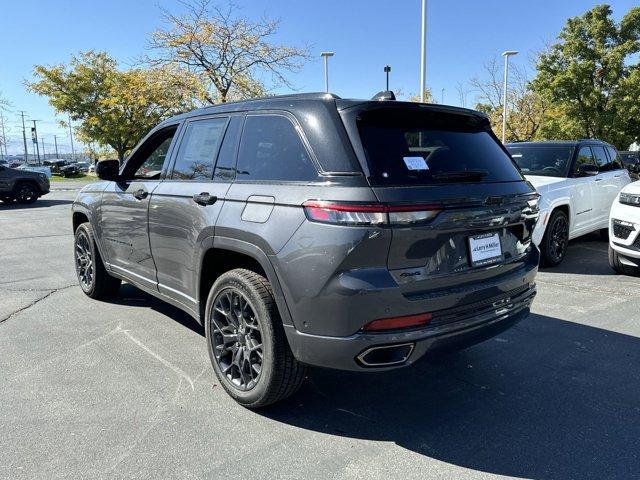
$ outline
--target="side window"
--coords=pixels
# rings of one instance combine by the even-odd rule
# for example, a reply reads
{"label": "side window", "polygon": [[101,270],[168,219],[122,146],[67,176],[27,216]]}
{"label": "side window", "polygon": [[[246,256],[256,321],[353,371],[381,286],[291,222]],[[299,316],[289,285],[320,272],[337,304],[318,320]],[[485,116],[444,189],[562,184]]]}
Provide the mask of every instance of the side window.
{"label": "side window", "polygon": [[241,132],[243,117],[235,116],[230,119],[218,156],[214,173],[214,180],[221,182],[230,182],[234,180],[237,148]]}
{"label": "side window", "polygon": [[603,172],[611,170],[611,163],[608,158],[605,152],[604,147],[600,146],[593,146],[591,147],[598,166],[601,172]]}
{"label": "side window", "polygon": [[227,121],[227,117],[192,121],[188,123],[177,154],[171,177],[172,179],[192,181],[212,180],[215,158],[219,148]]}
{"label": "side window", "polygon": [[622,161],[616,149],[612,147],[606,147],[608,153],[612,164],[612,170],[624,168],[622,164]]}
{"label": "side window", "polygon": [[165,129],[158,132],[146,141],[127,162],[124,173],[125,178],[132,179],[156,179],[160,178],[161,172],[173,138],[178,128],[174,126]]}
{"label": "side window", "polygon": [[574,172],[577,172],[580,166],[584,164],[589,164],[596,165],[590,148],[588,147],[582,147],[579,151],[577,157],[575,165]]}
{"label": "side window", "polygon": [[250,115],[246,117],[239,151],[237,171],[237,180],[312,181],[317,178],[317,172],[297,131],[292,122],[284,116],[278,115]]}

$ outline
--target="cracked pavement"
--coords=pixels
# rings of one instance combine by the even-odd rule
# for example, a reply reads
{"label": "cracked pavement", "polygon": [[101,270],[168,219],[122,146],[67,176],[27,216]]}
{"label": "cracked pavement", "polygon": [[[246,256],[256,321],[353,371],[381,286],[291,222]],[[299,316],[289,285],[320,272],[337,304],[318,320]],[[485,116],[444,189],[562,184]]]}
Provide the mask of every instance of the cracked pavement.
{"label": "cracked pavement", "polygon": [[607,265],[606,244],[594,236],[572,242],[566,262],[559,268],[539,273],[539,293],[530,318],[492,340],[444,358],[421,361],[411,368],[385,373],[357,374],[313,369],[300,393],[285,402],[260,412],[250,412],[232,402],[217,384],[208,360],[202,329],[184,314],[129,285],[122,286],[119,298],[109,303],[89,300],[77,286],[73,267],[70,207],[77,185],[53,185],[57,189],[30,207],[0,205],[0,478],[44,478],[332,478],[483,479],[488,478],[585,479],[640,478],[640,459],[637,447],[640,426],[640,279],[612,275]]}

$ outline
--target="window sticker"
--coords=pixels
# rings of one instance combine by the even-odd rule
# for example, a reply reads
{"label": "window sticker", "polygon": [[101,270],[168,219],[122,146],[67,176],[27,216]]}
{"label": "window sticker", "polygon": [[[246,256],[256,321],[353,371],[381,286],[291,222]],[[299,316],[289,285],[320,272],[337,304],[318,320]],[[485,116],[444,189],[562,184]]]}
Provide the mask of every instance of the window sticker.
{"label": "window sticker", "polygon": [[429,170],[428,166],[425,160],[422,156],[404,156],[403,159],[407,168],[410,170]]}

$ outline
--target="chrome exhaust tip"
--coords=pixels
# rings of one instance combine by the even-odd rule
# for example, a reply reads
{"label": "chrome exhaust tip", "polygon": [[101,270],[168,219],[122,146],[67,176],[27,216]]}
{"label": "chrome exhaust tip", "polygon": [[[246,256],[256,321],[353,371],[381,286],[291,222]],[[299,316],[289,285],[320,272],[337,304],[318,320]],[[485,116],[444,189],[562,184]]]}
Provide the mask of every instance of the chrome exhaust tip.
{"label": "chrome exhaust tip", "polygon": [[367,367],[385,367],[403,364],[407,361],[414,349],[415,343],[405,343],[392,345],[376,346],[368,348],[359,354],[356,358],[361,365]]}

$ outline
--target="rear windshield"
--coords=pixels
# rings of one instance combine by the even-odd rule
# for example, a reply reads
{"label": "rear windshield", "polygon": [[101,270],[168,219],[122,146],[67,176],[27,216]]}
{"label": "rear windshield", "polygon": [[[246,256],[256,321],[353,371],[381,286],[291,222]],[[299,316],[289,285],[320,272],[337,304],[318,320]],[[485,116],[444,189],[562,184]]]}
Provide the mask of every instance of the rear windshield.
{"label": "rear windshield", "polygon": [[567,177],[569,170],[574,149],[574,146],[542,145],[530,145],[526,146],[510,145],[507,147],[513,158],[520,168],[523,174],[528,175],[534,175],[558,177]]}
{"label": "rear windshield", "polygon": [[487,130],[484,121],[472,116],[435,111],[392,108],[384,108],[360,113],[357,118],[358,130],[371,175],[371,183],[378,185],[421,185],[468,182],[498,182],[521,181],[522,177],[516,167],[497,141]]}

